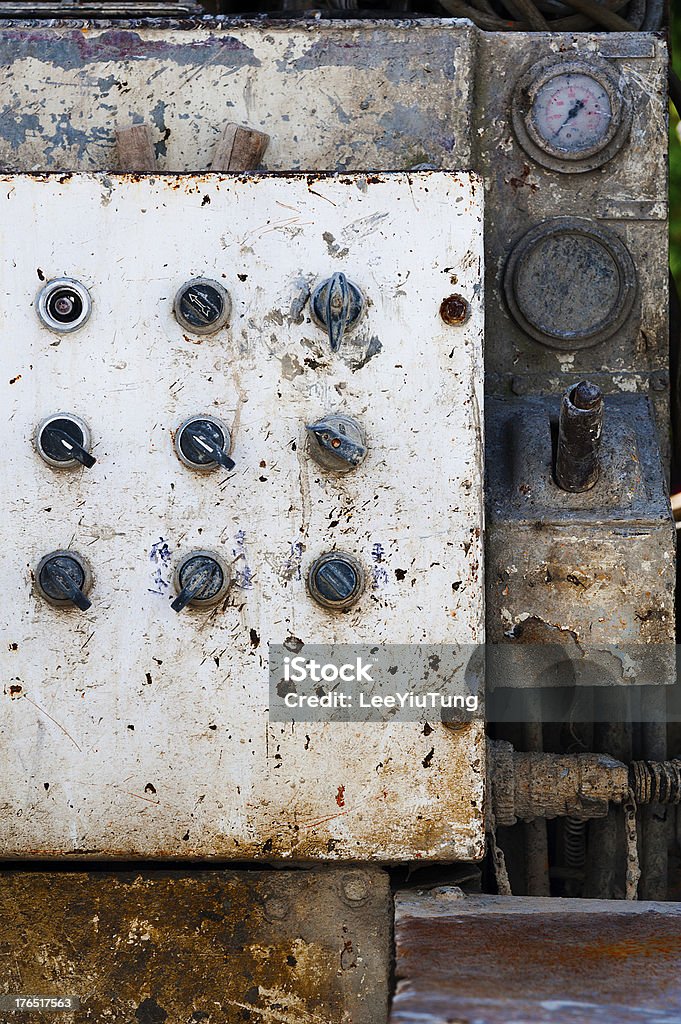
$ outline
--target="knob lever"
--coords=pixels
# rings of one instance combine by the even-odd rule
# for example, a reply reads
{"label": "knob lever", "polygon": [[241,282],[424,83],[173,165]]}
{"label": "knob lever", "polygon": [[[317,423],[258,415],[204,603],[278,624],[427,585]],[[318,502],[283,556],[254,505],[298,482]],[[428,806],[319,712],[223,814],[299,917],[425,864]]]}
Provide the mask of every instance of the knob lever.
{"label": "knob lever", "polygon": [[52,560],[44,565],[43,571],[51,581],[76,607],[82,611],[87,611],[91,606],[91,602],[74,582],[67,572]]}
{"label": "knob lever", "polygon": [[346,276],[341,271],[333,274],[328,286],[326,300],[326,323],[331,350],[335,352],[339,350],[349,318],[351,297]]}
{"label": "knob lever", "polygon": [[43,435],[48,434],[57,441],[61,445],[71,458],[76,460],[88,469],[94,466],[97,460],[71,436],[64,431],[51,425],[44,428]]}
{"label": "knob lever", "polygon": [[197,447],[211,455],[212,459],[228,471],[230,471],[235,468],[235,463],[223,449],[213,441],[209,435],[198,426],[186,427],[186,432]]}
{"label": "knob lever", "polygon": [[201,594],[212,582],[216,569],[219,571],[219,567],[215,562],[209,561],[204,561],[192,572],[188,581],[183,587],[171,604],[171,608],[176,612],[182,611],[191,600]]}

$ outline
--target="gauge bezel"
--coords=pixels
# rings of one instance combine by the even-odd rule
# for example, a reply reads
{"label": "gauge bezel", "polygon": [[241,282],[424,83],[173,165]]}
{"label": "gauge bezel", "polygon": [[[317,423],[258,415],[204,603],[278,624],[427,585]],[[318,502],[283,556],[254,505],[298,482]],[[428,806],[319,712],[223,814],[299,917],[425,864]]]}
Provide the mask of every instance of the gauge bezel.
{"label": "gauge bezel", "polygon": [[[537,62],[520,77],[513,91],[511,113],[511,120],[517,140],[528,155],[536,162],[547,168],[565,173],[581,173],[596,169],[611,160],[622,148],[631,130],[633,107],[629,87],[624,77],[605,61],[595,57],[587,61],[557,57]],[[551,144],[538,130],[533,115],[533,109],[538,93],[548,82],[565,74],[580,74],[590,78],[605,91],[609,99],[612,113],[610,126],[604,137],[590,147],[573,152]]]}
{"label": "gauge bezel", "polygon": [[[633,259],[623,240],[611,230],[584,218],[566,217],[550,219],[535,225],[518,240],[510,252],[503,273],[503,285],[507,306],[516,324],[526,335],[549,348],[561,351],[573,351],[590,348],[612,336],[626,321],[631,313],[638,294],[638,279]],[[619,284],[618,295],[611,308],[611,312],[588,331],[573,331],[553,334],[540,328],[524,314],[517,292],[518,276],[524,262],[536,247],[546,239],[563,234],[589,238],[599,243],[611,257],[619,272]]]}
{"label": "gauge bezel", "polygon": [[[90,317],[92,310],[92,300],[88,288],[78,280],[68,277],[60,277],[48,281],[37,295],[34,304],[37,315],[42,324],[53,333],[62,334],[69,334],[79,330],[86,324]],[[51,313],[49,306],[56,293],[63,291],[71,291],[75,293],[81,305],[81,309],[74,320],[70,322],[57,320]]]}

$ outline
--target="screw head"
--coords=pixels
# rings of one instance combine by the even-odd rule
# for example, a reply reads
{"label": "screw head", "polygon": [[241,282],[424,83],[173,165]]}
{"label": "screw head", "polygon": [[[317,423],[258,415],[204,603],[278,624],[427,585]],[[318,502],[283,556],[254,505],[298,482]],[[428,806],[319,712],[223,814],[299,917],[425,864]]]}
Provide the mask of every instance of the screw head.
{"label": "screw head", "polygon": [[440,316],[444,323],[450,326],[459,326],[465,323],[468,319],[470,315],[470,304],[461,294],[453,294],[444,298],[440,306]]}
{"label": "screw head", "polygon": [[330,610],[340,611],[350,608],[359,600],[365,585],[365,576],[361,564],[350,554],[340,551],[334,551],[323,554],[312,563],[308,572],[307,581],[309,593],[318,604]]}

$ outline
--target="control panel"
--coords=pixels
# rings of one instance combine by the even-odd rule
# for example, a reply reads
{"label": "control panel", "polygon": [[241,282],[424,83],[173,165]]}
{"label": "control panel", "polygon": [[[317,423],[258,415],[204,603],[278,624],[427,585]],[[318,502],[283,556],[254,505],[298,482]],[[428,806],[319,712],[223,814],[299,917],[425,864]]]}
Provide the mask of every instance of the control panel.
{"label": "control panel", "polygon": [[7,470],[0,484],[0,516],[12,526],[3,549],[4,574],[0,799],[6,823],[2,847],[8,856],[219,857],[237,859],[474,860],[482,855],[482,723],[451,731],[440,723],[269,723],[268,644],[283,644],[293,651],[324,643],[476,644],[483,642],[482,517],[482,186],[472,173],[423,172],[370,175],[43,176],[11,175],[2,181],[6,267],[0,300],[2,402],[7,412]]}

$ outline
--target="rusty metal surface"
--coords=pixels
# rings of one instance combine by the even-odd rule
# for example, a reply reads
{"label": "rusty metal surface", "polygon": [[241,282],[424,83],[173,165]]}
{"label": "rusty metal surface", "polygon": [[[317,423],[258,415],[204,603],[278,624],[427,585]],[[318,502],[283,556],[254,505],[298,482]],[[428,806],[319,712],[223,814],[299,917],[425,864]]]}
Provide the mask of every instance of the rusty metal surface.
{"label": "rusty metal surface", "polygon": [[[481,420],[482,381],[481,184],[472,174],[419,172],[410,175],[9,176],[0,183],[5,210],[2,244],[13,257],[4,280],[0,390],[11,428],[11,471],[0,483],[0,502],[8,522],[21,523],[7,548],[9,586],[2,601],[0,803],[4,821],[0,846],[6,857],[218,857],[236,859],[476,860],[483,855],[484,732],[480,721],[453,732],[440,723],[269,722],[268,644],[380,643],[480,643],[483,639]],[[51,607],[32,588],[32,574],[44,553],[71,547],[93,564],[92,608],[82,613]],[[307,455],[306,426],[332,411],[355,415],[366,430],[368,454],[354,473],[331,476]],[[365,314],[335,353],[306,303],[310,290],[338,269],[360,282],[366,296]],[[45,464],[31,444],[38,422],[60,409],[81,415],[92,431],[96,466],[72,473]],[[172,611],[173,573],[185,553],[201,549],[217,550],[232,577],[228,596],[214,609]],[[304,581],[315,558],[332,549],[348,550],[363,565],[367,589],[348,613],[330,612],[312,602]],[[210,411],[229,425],[233,474],[192,472],[175,454],[174,432],[188,417]],[[233,304],[230,324],[211,336],[189,335],[173,317],[173,297],[183,283],[200,275],[224,283]],[[32,303],[45,280],[67,271],[92,290],[92,316],[73,334],[55,335],[41,325]],[[447,326],[438,312],[455,276],[471,307],[466,324]]]}
{"label": "rusty metal surface", "polygon": [[[238,871],[50,873],[4,870],[0,876],[0,994],[80,995],[81,1011],[53,1015],[62,1024],[339,1024],[385,1024],[391,944],[392,906],[388,876],[377,869],[345,869],[294,872]],[[8,1013],[2,1024],[32,1015]]]}
{"label": "rusty metal surface", "polygon": [[681,906],[673,904],[482,896],[464,896],[460,889],[397,893],[395,922],[397,987],[389,1024],[554,1024],[679,1024],[681,1017]]}
{"label": "rusty metal surface", "polygon": [[[673,683],[675,678],[674,620],[674,528],[648,400],[642,396],[624,395],[606,397],[598,482],[588,491],[570,494],[557,486],[553,475],[552,419],[557,425],[560,397],[493,400],[487,402],[487,638],[504,664],[504,673],[490,674],[491,685],[521,686],[566,684],[564,675],[553,678],[547,667],[556,663],[555,650],[544,666],[537,657],[541,644],[558,645],[572,661],[570,670],[579,682]],[[528,657],[522,657],[522,647],[527,645]]]}
{"label": "rusty metal surface", "polygon": [[[476,91],[477,153],[473,162],[486,181],[486,224],[487,332],[490,342],[486,348],[487,392],[559,393],[584,375],[608,391],[648,391],[651,375],[666,373],[668,348],[666,219],[667,213],[666,149],[667,145],[667,51],[663,39],[647,33],[587,34],[481,34]],[[529,229],[552,217],[587,217],[592,223],[605,225],[625,244],[632,256],[638,277],[638,291],[631,316],[616,335],[587,348],[548,348],[526,335],[517,325],[501,296],[505,266],[511,249]],[[634,122],[622,150],[594,174],[566,173],[546,169],[529,157],[515,135],[511,114],[515,87],[524,74],[541,60],[569,59],[602,60],[631,90]],[[663,407],[668,384],[666,377],[654,395]],[[575,294],[575,310],[579,313],[578,288]]]}
{"label": "rusty metal surface", "polygon": [[18,23],[0,28],[0,60],[13,71],[0,81],[0,167],[10,171],[109,170],[115,167],[115,128],[149,120],[161,171],[208,171],[226,120],[266,132],[272,139],[263,164],[267,170],[402,170],[421,164],[464,169],[471,167],[471,105],[474,29],[470,24],[447,21],[330,23],[318,20],[286,23],[208,19],[202,24],[125,28],[93,24],[45,26]]}

